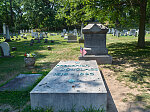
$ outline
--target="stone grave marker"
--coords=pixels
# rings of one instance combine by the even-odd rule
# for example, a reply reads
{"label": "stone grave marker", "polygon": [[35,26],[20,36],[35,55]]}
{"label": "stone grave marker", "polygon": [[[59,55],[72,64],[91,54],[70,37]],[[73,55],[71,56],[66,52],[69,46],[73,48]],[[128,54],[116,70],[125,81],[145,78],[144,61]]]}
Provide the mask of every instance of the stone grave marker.
{"label": "stone grave marker", "polygon": [[77,36],[77,29],[74,29],[73,34],[73,35]]}
{"label": "stone grave marker", "polygon": [[66,33],[66,29],[63,29],[63,33],[65,34]]}
{"label": "stone grave marker", "polygon": [[101,107],[105,110],[106,110],[107,102],[107,91],[104,84],[102,77],[95,60],[87,61],[82,61],[61,61],[46,75],[30,93],[31,107],[32,109],[41,108],[47,109],[48,108],[53,107],[54,112],[58,112],[60,110],[64,110],[68,112],[70,112],[73,107],[76,111],[80,111],[84,108],[90,108],[92,104],[92,106],[97,109]]}
{"label": "stone grave marker", "polygon": [[77,43],[77,36],[72,34],[68,34],[68,41],[66,42],[71,43]]}
{"label": "stone grave marker", "polygon": [[6,25],[7,24],[3,23],[3,34],[5,38],[6,36]]}
{"label": "stone grave marker", "polygon": [[28,89],[28,87],[32,86],[36,81],[38,78],[42,76],[42,74],[21,74],[15,78],[4,85],[5,86],[0,87],[0,91],[19,91]]}
{"label": "stone grave marker", "polygon": [[86,52],[87,52],[85,56],[79,56],[79,60],[96,60],[98,64],[111,64],[112,62],[112,58],[109,54],[108,56],[108,49],[106,47],[106,34],[108,30],[108,28],[101,24],[89,24],[83,28],[84,40],[84,48]]}
{"label": "stone grave marker", "polygon": [[6,29],[6,38],[5,42],[10,42],[11,41],[10,37],[9,28],[7,24]]}
{"label": "stone grave marker", "polygon": [[135,36],[136,30],[137,29],[130,29],[130,35],[133,36],[131,35]]}
{"label": "stone grave marker", "polygon": [[0,45],[2,57],[10,57],[11,56],[10,51],[10,47],[8,43],[7,42],[4,42],[0,43]]}
{"label": "stone grave marker", "polygon": [[125,34],[122,30],[121,35],[122,36],[126,35]]}

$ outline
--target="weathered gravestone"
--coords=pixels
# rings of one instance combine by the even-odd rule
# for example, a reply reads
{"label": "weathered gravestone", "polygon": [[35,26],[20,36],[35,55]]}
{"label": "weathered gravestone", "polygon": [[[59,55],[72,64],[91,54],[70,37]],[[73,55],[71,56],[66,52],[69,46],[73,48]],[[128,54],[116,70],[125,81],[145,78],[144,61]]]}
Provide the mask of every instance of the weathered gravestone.
{"label": "weathered gravestone", "polygon": [[101,107],[105,110],[106,110],[107,100],[107,92],[101,75],[97,65],[96,61],[92,60],[93,61],[62,61],[57,64],[53,69],[53,70],[46,75],[42,80],[30,93],[31,105],[32,109],[36,109],[37,107],[47,109],[45,108],[49,108],[52,106],[54,110],[54,112],[58,112],[60,110],[66,110],[67,112],[71,112],[71,110],[74,106],[75,111],[83,110],[83,106],[85,108],[90,108],[91,106],[97,109]]}
{"label": "weathered gravestone", "polygon": [[136,35],[135,32],[136,34],[136,29],[130,29],[129,35],[131,36],[135,36]]}
{"label": "weathered gravestone", "polygon": [[101,24],[89,24],[83,28],[84,40],[84,47],[86,48],[84,48],[87,52],[88,53],[84,56],[80,56],[79,59],[80,60],[96,60],[98,64],[111,64],[112,62],[112,58],[109,54],[108,56],[108,51],[106,47],[106,34],[108,30],[108,28]]}
{"label": "weathered gravestone", "polygon": [[83,22],[81,25],[81,33],[79,41],[79,43],[84,43],[83,35],[82,30],[84,26]]}
{"label": "weathered gravestone", "polygon": [[72,34],[68,34],[68,41],[66,42],[71,43],[77,43],[77,36]]}
{"label": "weathered gravestone", "polygon": [[3,34],[5,38],[6,36],[6,26],[4,22],[3,24]]}
{"label": "weathered gravestone", "polygon": [[0,42],[0,46],[2,57],[10,57],[11,56],[10,51],[10,47],[8,43],[6,42],[2,42],[1,44]]}
{"label": "weathered gravestone", "polygon": [[6,26],[6,38],[5,42],[10,42],[11,41],[9,32],[9,28],[10,27]]}

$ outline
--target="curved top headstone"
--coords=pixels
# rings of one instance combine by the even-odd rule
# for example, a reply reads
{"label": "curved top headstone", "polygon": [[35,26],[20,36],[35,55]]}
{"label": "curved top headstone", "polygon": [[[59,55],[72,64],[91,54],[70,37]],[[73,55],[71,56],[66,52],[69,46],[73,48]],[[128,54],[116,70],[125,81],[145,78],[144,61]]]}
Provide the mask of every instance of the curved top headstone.
{"label": "curved top headstone", "polygon": [[10,56],[10,47],[8,43],[6,42],[2,42],[1,44],[0,42],[0,47],[1,47],[3,52],[2,56]]}
{"label": "curved top headstone", "polygon": [[105,26],[101,24],[89,24],[82,29],[83,34],[106,34],[108,32],[108,28]]}

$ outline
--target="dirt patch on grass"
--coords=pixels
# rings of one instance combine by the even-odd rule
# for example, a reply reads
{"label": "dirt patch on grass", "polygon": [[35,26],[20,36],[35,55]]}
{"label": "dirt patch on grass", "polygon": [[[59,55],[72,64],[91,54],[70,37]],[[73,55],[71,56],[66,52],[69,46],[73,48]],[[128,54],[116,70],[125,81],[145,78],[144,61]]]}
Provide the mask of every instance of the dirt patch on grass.
{"label": "dirt patch on grass", "polygon": [[[117,110],[114,110],[113,107],[109,106],[109,105],[113,105],[114,104],[109,104],[110,103],[108,100],[108,108],[108,112],[118,112],[116,111],[121,112],[149,112],[150,110],[145,110],[145,106],[144,108],[145,102],[139,101],[141,102],[137,101],[134,101],[135,96],[142,93],[142,91],[138,91],[138,87],[136,88],[129,88],[125,81],[121,81],[121,82],[117,80],[117,77],[116,72],[113,71],[113,70],[106,68],[102,65],[100,65],[100,70],[101,70],[107,85],[113,100],[116,106]],[[133,69],[132,67],[130,70],[126,69],[126,71],[132,71]]]}

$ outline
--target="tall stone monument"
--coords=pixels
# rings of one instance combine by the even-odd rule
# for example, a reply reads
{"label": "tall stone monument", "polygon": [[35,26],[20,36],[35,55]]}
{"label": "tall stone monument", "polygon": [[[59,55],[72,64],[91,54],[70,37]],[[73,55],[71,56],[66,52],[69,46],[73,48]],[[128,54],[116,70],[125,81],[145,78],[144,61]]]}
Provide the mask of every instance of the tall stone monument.
{"label": "tall stone monument", "polygon": [[10,42],[11,41],[9,32],[9,28],[7,24],[6,26],[6,38],[5,42]]}
{"label": "tall stone monument", "polygon": [[84,27],[82,33],[83,31],[84,37],[84,48],[87,52],[87,54],[83,56],[79,56],[79,60],[96,60],[98,64],[111,64],[112,62],[112,58],[109,54],[108,56],[108,49],[106,47],[106,33],[108,32],[108,28],[101,24],[88,24],[88,25]]}
{"label": "tall stone monument", "polygon": [[84,43],[83,34],[82,30],[84,26],[83,22],[81,25],[81,36],[79,40],[79,43]]}
{"label": "tall stone monument", "polygon": [[6,26],[4,22],[3,24],[3,34],[5,38],[6,36]]}

